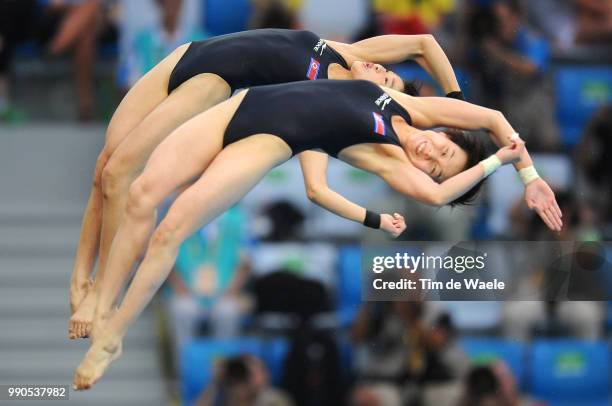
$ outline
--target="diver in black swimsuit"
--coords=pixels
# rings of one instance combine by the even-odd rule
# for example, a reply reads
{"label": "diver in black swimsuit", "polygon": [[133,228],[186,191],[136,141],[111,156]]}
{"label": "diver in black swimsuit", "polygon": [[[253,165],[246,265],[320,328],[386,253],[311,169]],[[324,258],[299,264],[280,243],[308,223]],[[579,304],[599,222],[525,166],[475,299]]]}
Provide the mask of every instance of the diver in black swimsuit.
{"label": "diver in black swimsuit", "polygon": [[347,70],[351,69],[344,58],[323,40],[312,32],[280,29],[262,29],[229,34],[200,41],[193,41],[170,75],[168,90],[169,94],[180,85],[198,74],[207,73],[216,74],[225,80],[233,91],[241,88],[306,80],[328,79],[328,66],[335,63]]}
{"label": "diver in black swimsuit", "polygon": [[223,147],[254,134],[273,134],[282,139],[291,149],[293,155],[312,149],[319,149],[334,157],[344,148],[362,143],[402,145],[390,121],[393,116],[399,116],[411,125],[411,119],[409,113],[377,85],[366,81],[336,81],[322,80],[314,83],[304,82],[256,87],[249,89],[226,129],[223,141]]}
{"label": "diver in black swimsuit", "polygon": [[[101,284],[106,271],[108,254],[120,221],[125,211],[129,186],[141,171],[153,150],[175,129],[194,116],[229,98],[236,89],[247,86],[319,79],[367,79],[400,91],[408,91],[400,77],[377,63],[394,63],[409,59],[414,60],[435,79],[449,96],[461,97],[460,89],[448,58],[432,36],[426,35],[407,36],[391,35],[372,38],[350,44],[325,40],[308,31],[266,29],[232,34],[180,46],[139,80],[124,98],[114,114],[108,128],[104,148],[98,156],[90,195],[82,222],[82,226],[70,289],[71,319],[69,325],[69,338],[87,337],[91,329],[96,304],[103,295]],[[95,281],[90,279],[97,256],[99,261]],[[127,275],[118,275],[117,278],[125,280]]]}
{"label": "diver in black swimsuit", "polygon": [[[272,169],[306,148],[320,148],[351,165],[378,175],[400,193],[426,204],[441,205],[454,202],[503,164],[514,163],[525,183],[527,199],[553,231],[561,228],[560,212],[550,188],[537,174],[523,143],[501,113],[461,101],[447,98],[417,98],[364,81],[316,81],[267,86],[243,91],[226,101],[195,117],[177,129],[153,152],[144,171],[131,186],[126,212],[109,256],[108,269],[128,271],[146,248],[146,253],[118,310],[114,313],[111,309],[121,286],[111,286],[108,291],[110,302],[97,305],[104,315],[98,323],[91,347],[76,371],[74,385],[76,389],[87,389],[100,378],[110,363],[120,356],[122,339],[130,325],[149,302],[172,268],[181,243],[191,234],[235,204]],[[446,134],[420,130],[437,126],[469,129],[489,129],[492,137],[501,147],[496,154],[483,160],[474,145],[466,141],[456,142]],[[376,228],[383,226],[383,218],[340,197],[323,205],[340,215]],[[178,196],[157,228],[153,232],[156,207],[178,187],[200,176]],[[391,217],[390,231],[397,228],[401,219]]]}

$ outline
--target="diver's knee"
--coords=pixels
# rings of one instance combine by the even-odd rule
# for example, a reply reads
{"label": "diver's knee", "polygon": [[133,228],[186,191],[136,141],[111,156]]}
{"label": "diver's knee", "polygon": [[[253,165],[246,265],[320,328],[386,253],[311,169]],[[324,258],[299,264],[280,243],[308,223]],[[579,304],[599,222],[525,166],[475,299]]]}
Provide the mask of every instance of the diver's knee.
{"label": "diver's knee", "polygon": [[137,218],[148,217],[154,214],[156,206],[153,196],[153,189],[151,184],[147,179],[140,175],[130,186],[129,185],[126,211],[126,215],[133,218]]}

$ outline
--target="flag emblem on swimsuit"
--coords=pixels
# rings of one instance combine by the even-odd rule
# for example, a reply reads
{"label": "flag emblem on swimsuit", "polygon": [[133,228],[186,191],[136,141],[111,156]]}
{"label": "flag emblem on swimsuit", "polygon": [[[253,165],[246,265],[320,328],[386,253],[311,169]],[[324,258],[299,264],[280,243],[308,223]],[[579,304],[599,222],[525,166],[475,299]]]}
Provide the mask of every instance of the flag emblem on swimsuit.
{"label": "flag emblem on swimsuit", "polygon": [[315,80],[317,79],[320,67],[320,62],[313,58],[310,59],[310,64],[306,75],[309,80]]}
{"label": "flag emblem on swimsuit", "polygon": [[374,122],[374,132],[381,135],[386,135],[386,131],[385,124],[383,118],[379,113],[373,112]]}

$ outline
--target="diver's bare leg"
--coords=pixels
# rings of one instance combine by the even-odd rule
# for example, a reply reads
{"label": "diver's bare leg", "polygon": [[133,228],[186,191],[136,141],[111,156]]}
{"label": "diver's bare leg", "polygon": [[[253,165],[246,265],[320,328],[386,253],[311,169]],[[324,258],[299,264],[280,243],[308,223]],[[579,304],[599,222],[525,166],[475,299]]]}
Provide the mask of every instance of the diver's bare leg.
{"label": "diver's bare leg", "polygon": [[171,71],[188,46],[184,44],[161,62],[138,81],[126,95],[116,110],[107,129],[105,144],[97,159],[90,195],[84,213],[81,228],[80,237],[70,284],[70,300],[71,316],[76,311],[77,307],[85,297],[92,284],[91,277],[99,247],[102,218],[102,173],[113,152],[131,131],[156,107],[167,97],[167,83]]}
{"label": "diver's bare leg", "polygon": [[[178,88],[136,126],[116,149],[105,166],[102,175],[102,192],[103,196],[101,237],[98,269],[93,287],[70,320],[69,333],[71,338],[87,337],[90,333],[101,284],[105,273],[108,254],[120,221],[124,213],[129,186],[144,166],[151,153],[159,143],[181,124],[197,114],[228,98],[230,94],[230,89],[226,82],[216,75],[202,74],[189,80]],[[127,278],[127,274],[122,277]]]}
{"label": "diver's bare leg", "polygon": [[[149,302],[169,273],[175,260],[180,244],[199,227],[215,218],[238,201],[272,168],[290,158],[292,152],[287,145],[277,137],[262,134],[252,136],[230,145],[218,153],[198,181],[188,188],[178,197],[169,210],[166,216],[151,237],[145,258],[140,265],[121,305],[112,315],[101,331],[95,335],[92,345],[77,369],[74,380],[74,389],[87,389],[101,377],[110,363],[119,356],[121,349],[121,341],[128,327],[138,316]],[[147,187],[138,186],[131,195],[132,205],[114,242],[112,257],[120,247],[135,248],[119,237],[124,237],[123,227],[129,223],[133,226],[140,222],[143,229],[152,225],[147,218],[151,213],[157,193],[150,190],[156,186],[150,183]],[[157,170],[168,170],[162,161],[154,162],[152,157],[151,165],[162,165]],[[149,175],[146,169],[143,177]]]}

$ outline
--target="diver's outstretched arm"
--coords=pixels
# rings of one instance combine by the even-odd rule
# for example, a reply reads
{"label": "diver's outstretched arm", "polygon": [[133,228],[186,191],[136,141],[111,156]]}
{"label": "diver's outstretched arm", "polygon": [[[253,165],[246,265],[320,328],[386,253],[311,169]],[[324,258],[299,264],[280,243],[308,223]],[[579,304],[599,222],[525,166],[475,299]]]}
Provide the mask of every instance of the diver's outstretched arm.
{"label": "diver's outstretched arm", "polygon": [[422,35],[383,35],[370,38],[351,44],[345,44],[332,41],[327,41],[332,47],[348,57],[349,64],[356,60],[366,61],[383,64],[402,62],[406,60],[413,60],[421,66],[440,86],[446,94],[457,92],[461,90],[449,59],[433,36],[429,34]]}
{"label": "diver's outstretched arm", "polygon": [[[501,112],[472,104],[464,101],[438,97],[412,97],[392,89],[384,88],[388,93],[405,108],[410,112],[413,126],[424,128],[432,128],[438,126],[443,126],[471,130],[483,129],[488,131],[493,141],[499,146],[508,146],[521,141],[518,135]],[[525,201],[529,208],[535,210],[551,230],[560,231],[562,227],[562,214],[552,190],[545,181],[538,176],[533,167],[533,162],[526,149],[524,149],[519,159],[514,165],[521,176],[525,185]]]}
{"label": "diver's outstretched arm", "polygon": [[[326,173],[328,160],[328,155],[324,153],[316,151],[305,151],[299,154],[299,158],[303,173],[307,196],[314,203],[330,211],[335,214],[350,220],[363,224],[366,216],[366,209],[347,199],[333,190],[328,186]],[[392,214],[380,214],[380,228],[386,231],[394,237],[398,236],[405,230],[406,226],[403,216],[398,213]]]}
{"label": "diver's outstretched arm", "polygon": [[[439,183],[435,182],[430,176],[408,163],[404,162],[393,162],[391,166],[385,169],[380,175],[389,185],[397,191],[422,203],[437,206],[442,206],[452,202],[467,192],[490,174],[497,166],[515,162],[520,156],[524,149],[524,143],[520,142],[513,146],[503,147],[494,156],[499,160],[492,170],[488,169],[485,160],[462,172]],[[496,160],[492,157],[488,159]]]}

